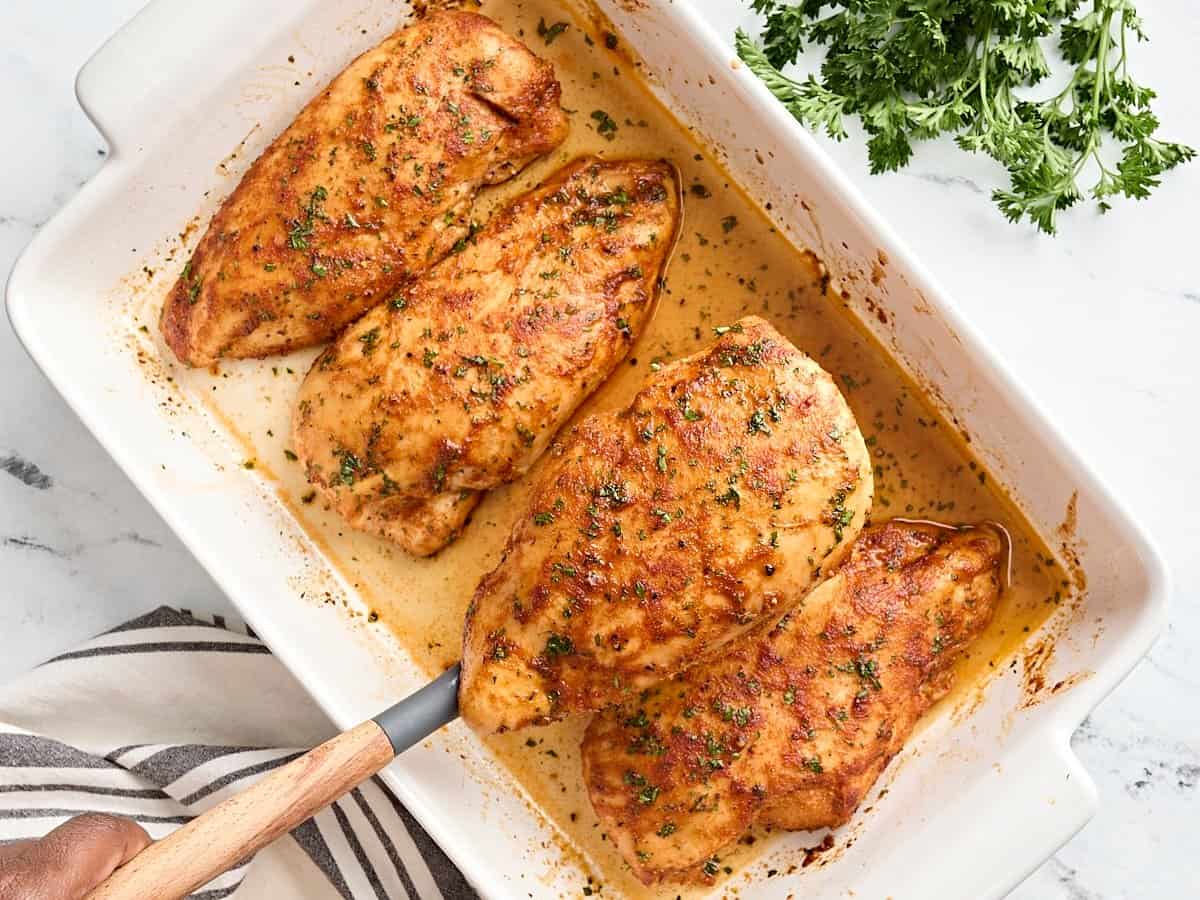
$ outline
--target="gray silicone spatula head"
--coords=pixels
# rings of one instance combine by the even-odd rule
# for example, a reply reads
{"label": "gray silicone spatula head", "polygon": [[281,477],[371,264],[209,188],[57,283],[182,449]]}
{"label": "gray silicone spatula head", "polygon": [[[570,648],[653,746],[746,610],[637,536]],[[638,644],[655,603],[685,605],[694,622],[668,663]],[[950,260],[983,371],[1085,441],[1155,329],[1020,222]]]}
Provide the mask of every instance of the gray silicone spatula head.
{"label": "gray silicone spatula head", "polygon": [[383,729],[397,755],[436,731],[440,727],[459,717],[458,694],[460,665],[456,663],[439,677],[416,692],[375,716],[374,721]]}

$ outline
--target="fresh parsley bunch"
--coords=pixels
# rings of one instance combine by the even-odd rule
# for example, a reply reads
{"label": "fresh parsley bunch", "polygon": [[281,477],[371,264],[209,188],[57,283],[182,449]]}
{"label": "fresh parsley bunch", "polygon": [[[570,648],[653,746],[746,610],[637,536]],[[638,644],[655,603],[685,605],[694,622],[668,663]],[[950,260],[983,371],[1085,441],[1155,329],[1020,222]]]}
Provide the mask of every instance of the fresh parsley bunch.
{"label": "fresh parsley bunch", "polygon": [[[1115,195],[1141,199],[1157,186],[1163,173],[1195,156],[1193,148],[1155,138],[1159,122],[1149,107],[1155,92],[1137,83],[1128,72],[1127,45],[1146,38],[1132,0],[1090,0],[1044,0],[751,0],[752,7],[767,18],[759,46],[739,29],[735,40],[739,56],[798,120],[837,139],[845,138],[844,117],[858,115],[868,135],[872,173],[898,169],[910,160],[913,142],[949,131],[963,150],[986,153],[1007,167],[1010,188],[994,191],[992,197],[1010,221],[1029,220],[1046,233],[1055,233],[1057,213],[1083,200],[1085,189],[1104,212]],[[1062,56],[1072,69],[1069,83],[1051,96],[1034,100],[1030,89],[1051,74],[1044,47],[1054,34]],[[827,48],[819,78],[791,79],[780,72],[810,43]],[[1095,178],[1089,189],[1079,183]]]}

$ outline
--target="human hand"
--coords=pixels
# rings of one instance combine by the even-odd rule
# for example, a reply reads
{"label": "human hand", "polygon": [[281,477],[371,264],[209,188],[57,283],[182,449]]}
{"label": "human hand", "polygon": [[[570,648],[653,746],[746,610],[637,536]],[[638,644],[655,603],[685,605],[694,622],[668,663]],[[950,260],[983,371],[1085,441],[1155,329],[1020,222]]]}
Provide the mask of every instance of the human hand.
{"label": "human hand", "polygon": [[128,861],[151,842],[143,827],[130,820],[97,813],[89,813],[74,818],[54,829],[41,839],[22,841],[0,847],[0,900],[82,900],[118,867]]}

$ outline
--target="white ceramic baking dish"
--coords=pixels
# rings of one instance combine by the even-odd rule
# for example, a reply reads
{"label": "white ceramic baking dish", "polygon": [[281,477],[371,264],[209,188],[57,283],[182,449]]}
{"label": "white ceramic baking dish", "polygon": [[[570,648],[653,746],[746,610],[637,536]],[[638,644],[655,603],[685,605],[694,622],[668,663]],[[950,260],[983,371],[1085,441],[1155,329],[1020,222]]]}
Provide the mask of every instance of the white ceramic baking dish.
{"label": "white ceramic baking dish", "polygon": [[[1046,539],[1087,574],[1084,601],[1059,610],[971,710],[947,710],[918,736],[885,777],[887,800],[838,838],[839,852],[825,864],[766,879],[767,868],[785,870],[812,836],[785,836],[734,881],[755,897],[984,898],[1002,896],[1087,821],[1098,804],[1094,786],[1069,749],[1069,736],[1084,716],[1143,656],[1164,624],[1167,590],[1164,567],[1144,537],[897,238],[817,147],[732,56],[728,34],[709,29],[709,2],[600,0],[599,6],[646,65],[658,95],[716,148],[731,173],[801,245],[814,248],[839,280],[853,281],[852,308],[939,403]],[[220,425],[145,372],[145,343],[129,337],[129,271],[193,216],[207,191],[217,198],[231,187],[216,163],[246,138],[244,153],[255,152],[290,119],[309,92],[288,92],[292,71],[278,64],[295,45],[305,48],[309,83],[317,85],[401,22],[404,11],[386,0],[331,4],[317,0],[208,0],[156,0],[107,43],[79,73],[78,99],[112,147],[106,166],[37,236],[14,269],[7,292],[9,314],[21,341],[66,399],[324,709],[343,727],[361,720],[418,683],[420,676],[384,631],[366,624],[351,588],[340,582],[264,482],[238,465],[241,456]],[[461,723],[404,756],[385,775],[391,786],[482,893],[489,897],[578,896],[582,872]],[[246,137],[246,105],[263,126]],[[345,602],[310,602],[315,595]]]}

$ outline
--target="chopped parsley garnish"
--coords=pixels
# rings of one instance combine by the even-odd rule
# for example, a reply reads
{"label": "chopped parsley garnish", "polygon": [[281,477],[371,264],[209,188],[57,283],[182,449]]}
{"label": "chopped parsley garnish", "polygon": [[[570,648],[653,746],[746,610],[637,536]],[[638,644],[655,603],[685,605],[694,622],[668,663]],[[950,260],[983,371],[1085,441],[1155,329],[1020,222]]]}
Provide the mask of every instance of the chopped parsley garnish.
{"label": "chopped parsley garnish", "polygon": [[370,355],[377,347],[380,335],[380,329],[375,327],[362,334],[358,337],[358,341],[362,343],[362,351],[363,355]]}
{"label": "chopped parsley garnish", "polygon": [[730,485],[727,491],[723,495],[718,495],[715,499],[717,503],[724,505],[731,505],[740,510],[740,494],[734,486]]}
{"label": "chopped parsley garnish", "polygon": [[568,29],[568,23],[564,21],[559,21],[547,26],[544,18],[539,18],[539,22],[537,26],[537,33],[543,40],[545,45],[549,46],[554,40]]}
{"label": "chopped parsley garnish", "polygon": [[325,219],[322,206],[328,195],[325,187],[318,185],[311,193],[304,211],[304,218],[292,220],[290,224],[289,237],[289,247],[294,250],[303,250],[309,248],[308,239],[312,236],[315,219]]}
{"label": "chopped parsley garnish", "polygon": [[339,473],[341,483],[348,486],[352,486],[355,482],[356,475],[360,468],[360,462],[356,455],[348,451],[341,452],[341,461]]}
{"label": "chopped parsley garnish", "polygon": [[597,497],[607,500],[612,506],[623,506],[630,502],[627,485],[623,482],[615,481],[604,483],[597,488],[596,493]]}
{"label": "chopped parsley garnish", "polygon": [[[739,727],[744,727],[749,724],[752,717],[752,709],[749,707],[736,707],[718,702],[713,705],[714,711],[719,713],[724,721],[729,722],[733,722]],[[709,752],[715,754],[721,752],[722,747],[714,751],[710,746]]]}
{"label": "chopped parsley garnish", "polygon": [[641,804],[649,806],[653,804],[659,796],[660,788],[651,784],[647,784],[637,793],[637,799]]}
{"label": "chopped parsley garnish", "polygon": [[483,227],[477,223],[473,221],[468,224],[468,230],[467,234],[457,240],[451,247],[451,253],[458,254],[464,251],[468,245],[476,243],[476,236]]}
{"label": "chopped parsley garnish", "polygon": [[720,352],[718,358],[720,364],[725,367],[740,366],[754,367],[761,364],[766,347],[762,341],[756,341],[748,345],[723,348]]}
{"label": "chopped parsley garnish", "polygon": [[834,667],[839,671],[855,675],[865,684],[877,691],[881,690],[882,686],[878,676],[879,670],[877,660],[860,655],[852,661]]}
{"label": "chopped parsley garnish", "polygon": [[590,117],[597,123],[596,128],[597,133],[609,140],[613,140],[618,129],[617,123],[606,111],[597,109],[592,112]]}
{"label": "chopped parsley garnish", "polygon": [[574,646],[572,641],[569,637],[555,633],[551,633],[547,640],[544,653],[548,657],[555,657],[559,656],[570,655],[574,653]]}
{"label": "chopped parsley garnish", "polygon": [[605,197],[608,204],[623,205],[629,205],[633,200],[622,185]]}
{"label": "chopped parsley garnish", "polygon": [[830,508],[825,518],[827,523],[832,527],[837,543],[844,538],[844,529],[850,525],[854,516],[854,510],[846,508],[845,501],[848,494],[848,490],[838,490],[830,499]]}

